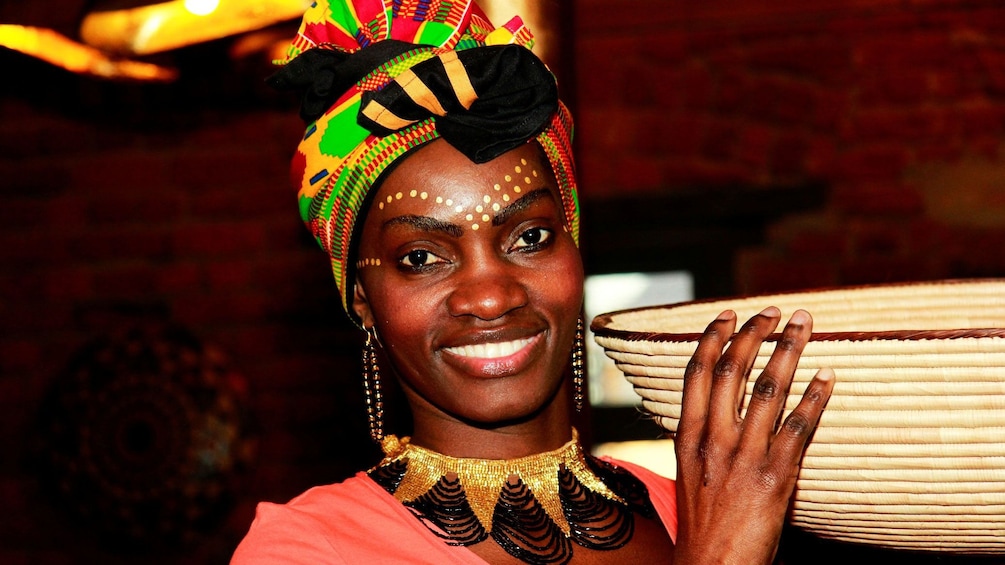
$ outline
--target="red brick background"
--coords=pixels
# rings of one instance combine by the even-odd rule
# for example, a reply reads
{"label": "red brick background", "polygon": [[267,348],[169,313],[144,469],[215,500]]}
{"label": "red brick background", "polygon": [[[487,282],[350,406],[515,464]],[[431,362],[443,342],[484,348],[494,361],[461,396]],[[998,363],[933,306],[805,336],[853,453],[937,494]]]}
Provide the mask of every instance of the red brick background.
{"label": "red brick background", "polygon": [[997,2],[920,2],[835,0],[801,3],[728,0],[698,3],[587,0],[577,3],[575,41],[581,178],[586,199],[603,199],[625,194],[664,193],[720,185],[762,187],[822,182],[829,188],[825,207],[772,224],[764,244],[745,248],[734,258],[735,292],[752,293],[831,285],[974,276],[1000,276],[1005,270],[1005,259],[996,251],[1005,241],[1005,209],[1001,204],[1005,58],[998,38],[1005,27],[1005,12]]}
{"label": "red brick background", "polygon": [[[228,519],[189,545],[138,560],[150,563],[221,563],[246,529],[256,500],[284,500],[313,484],[335,481],[372,461],[358,376],[359,337],[341,313],[325,260],[300,224],[287,182],[287,160],[301,129],[292,101],[262,87],[263,66],[227,62],[227,41],[179,52],[167,58],[184,72],[179,84],[164,86],[121,84],[73,76],[11,52],[0,55],[0,312],[0,501],[0,563],[132,563],[138,555],[96,540],[87,528],[47,500],[28,460],[41,398],[65,374],[70,358],[90,341],[132,325],[175,323],[223,350],[249,383],[259,453]],[[574,79],[562,87],[575,102],[582,198],[590,205],[707,190],[773,194],[776,187],[824,186],[823,205],[767,222],[766,231],[728,257],[709,256],[708,261],[727,261],[730,292],[745,293],[845,284],[1005,274],[1005,205],[1002,148],[1005,113],[1005,10],[997,0],[940,1],[834,0],[801,3],[757,1],[577,0],[572,29]],[[0,20],[49,25],[71,35],[85,1],[62,1],[0,6]]]}

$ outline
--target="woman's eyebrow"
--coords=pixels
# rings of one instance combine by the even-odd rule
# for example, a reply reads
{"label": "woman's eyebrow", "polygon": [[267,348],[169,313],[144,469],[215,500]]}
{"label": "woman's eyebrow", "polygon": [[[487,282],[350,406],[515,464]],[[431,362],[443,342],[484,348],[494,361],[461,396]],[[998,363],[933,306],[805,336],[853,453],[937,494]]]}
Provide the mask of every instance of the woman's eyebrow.
{"label": "woman's eyebrow", "polygon": [[456,238],[462,237],[463,232],[460,226],[450,223],[441,221],[427,216],[411,215],[395,216],[389,219],[384,222],[383,227],[386,228],[398,225],[406,225],[423,231],[432,232],[441,232]]}
{"label": "woman's eyebrow", "polygon": [[503,224],[513,215],[527,208],[533,203],[542,198],[547,197],[554,199],[551,191],[546,188],[541,188],[528,193],[503,209],[493,217],[491,222],[493,226],[498,226]]}

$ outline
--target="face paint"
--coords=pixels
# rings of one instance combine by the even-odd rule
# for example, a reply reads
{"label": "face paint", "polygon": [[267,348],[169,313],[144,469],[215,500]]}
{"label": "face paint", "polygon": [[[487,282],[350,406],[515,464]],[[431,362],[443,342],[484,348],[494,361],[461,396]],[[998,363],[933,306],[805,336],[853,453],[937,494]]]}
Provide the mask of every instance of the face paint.
{"label": "face paint", "polygon": [[[486,226],[493,218],[487,211],[498,212],[505,204],[511,202],[524,192],[533,182],[529,176],[522,177],[523,185],[519,184],[519,175],[529,169],[530,173],[535,179],[540,176],[534,165],[528,166],[527,159],[521,159],[519,164],[512,167],[512,174],[504,174],[502,183],[495,183],[482,197],[480,203],[470,211],[463,205],[455,205],[452,199],[439,195],[433,195],[428,192],[414,189],[407,192],[396,192],[378,201],[377,206],[379,210],[390,210],[393,204],[411,199],[426,200],[432,198],[435,203],[452,209],[456,214],[465,214],[466,226],[473,230],[478,230]],[[362,259],[357,262],[357,268],[380,266],[380,259]],[[563,230],[567,232],[567,227],[563,225]]]}

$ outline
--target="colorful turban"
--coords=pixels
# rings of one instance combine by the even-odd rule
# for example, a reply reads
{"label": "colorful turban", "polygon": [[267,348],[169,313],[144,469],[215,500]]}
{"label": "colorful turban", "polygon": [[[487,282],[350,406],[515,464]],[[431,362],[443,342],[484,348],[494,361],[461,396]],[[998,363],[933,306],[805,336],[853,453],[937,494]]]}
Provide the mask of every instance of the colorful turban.
{"label": "colorful turban", "polygon": [[300,215],[329,257],[346,312],[350,312],[355,257],[354,230],[372,189],[386,170],[409,151],[440,137],[476,162],[486,162],[535,137],[546,153],[560,188],[566,219],[574,240],[578,241],[579,212],[571,151],[572,121],[567,109],[558,100],[554,76],[530,50],[534,39],[518,17],[496,30],[472,0],[347,0],[343,3],[319,0],[306,12],[282,69],[268,80],[274,87],[302,92],[301,117],[309,124],[291,165],[292,182],[299,191]]}

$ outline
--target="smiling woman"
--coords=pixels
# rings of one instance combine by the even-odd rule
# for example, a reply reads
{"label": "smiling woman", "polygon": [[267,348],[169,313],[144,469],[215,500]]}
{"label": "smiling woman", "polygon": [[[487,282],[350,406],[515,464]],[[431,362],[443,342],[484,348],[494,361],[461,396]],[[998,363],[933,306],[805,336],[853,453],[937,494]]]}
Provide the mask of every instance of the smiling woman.
{"label": "smiling woman", "polygon": [[365,328],[372,328],[385,344],[396,344],[386,350],[408,396],[415,420],[413,440],[433,449],[442,449],[441,442],[465,435],[481,444],[476,435],[492,436],[492,431],[469,430],[473,425],[533,419],[567,427],[567,418],[555,415],[568,412],[568,403],[554,401],[568,364],[583,299],[583,273],[579,252],[566,226],[555,180],[536,143],[524,144],[484,164],[476,164],[441,139],[415,151],[387,176],[375,196],[380,205],[366,215],[358,249],[367,266],[359,270],[353,307]]}
{"label": "smiling woman", "polygon": [[[329,257],[346,311],[367,335],[363,364],[372,438],[382,442],[385,459],[342,483],[314,488],[284,505],[261,503],[251,530],[234,555],[233,563],[658,563],[768,563],[774,553],[802,449],[830,391],[827,378],[809,386],[806,399],[776,434],[782,396],[764,393],[749,404],[756,417],[739,420],[742,386],[759,344],[779,323],[777,310],[768,310],[744,325],[740,342],[721,353],[737,320],[728,312],[712,323],[694,364],[689,425],[682,424],[682,490],[668,479],[632,464],[585,454],[571,421],[583,398],[583,268],[578,248],[579,212],[571,153],[571,117],[558,99],[554,75],[529,51],[533,39],[518,17],[496,30],[474,3],[419,0],[355,0],[348,5],[318,2],[307,12],[285,67],[271,80],[274,85],[304,92],[301,114],[309,124],[292,163],[302,217]],[[794,315],[761,392],[786,388],[809,332],[809,316]],[[401,383],[413,418],[412,437],[384,436],[380,378],[391,375]]]}

